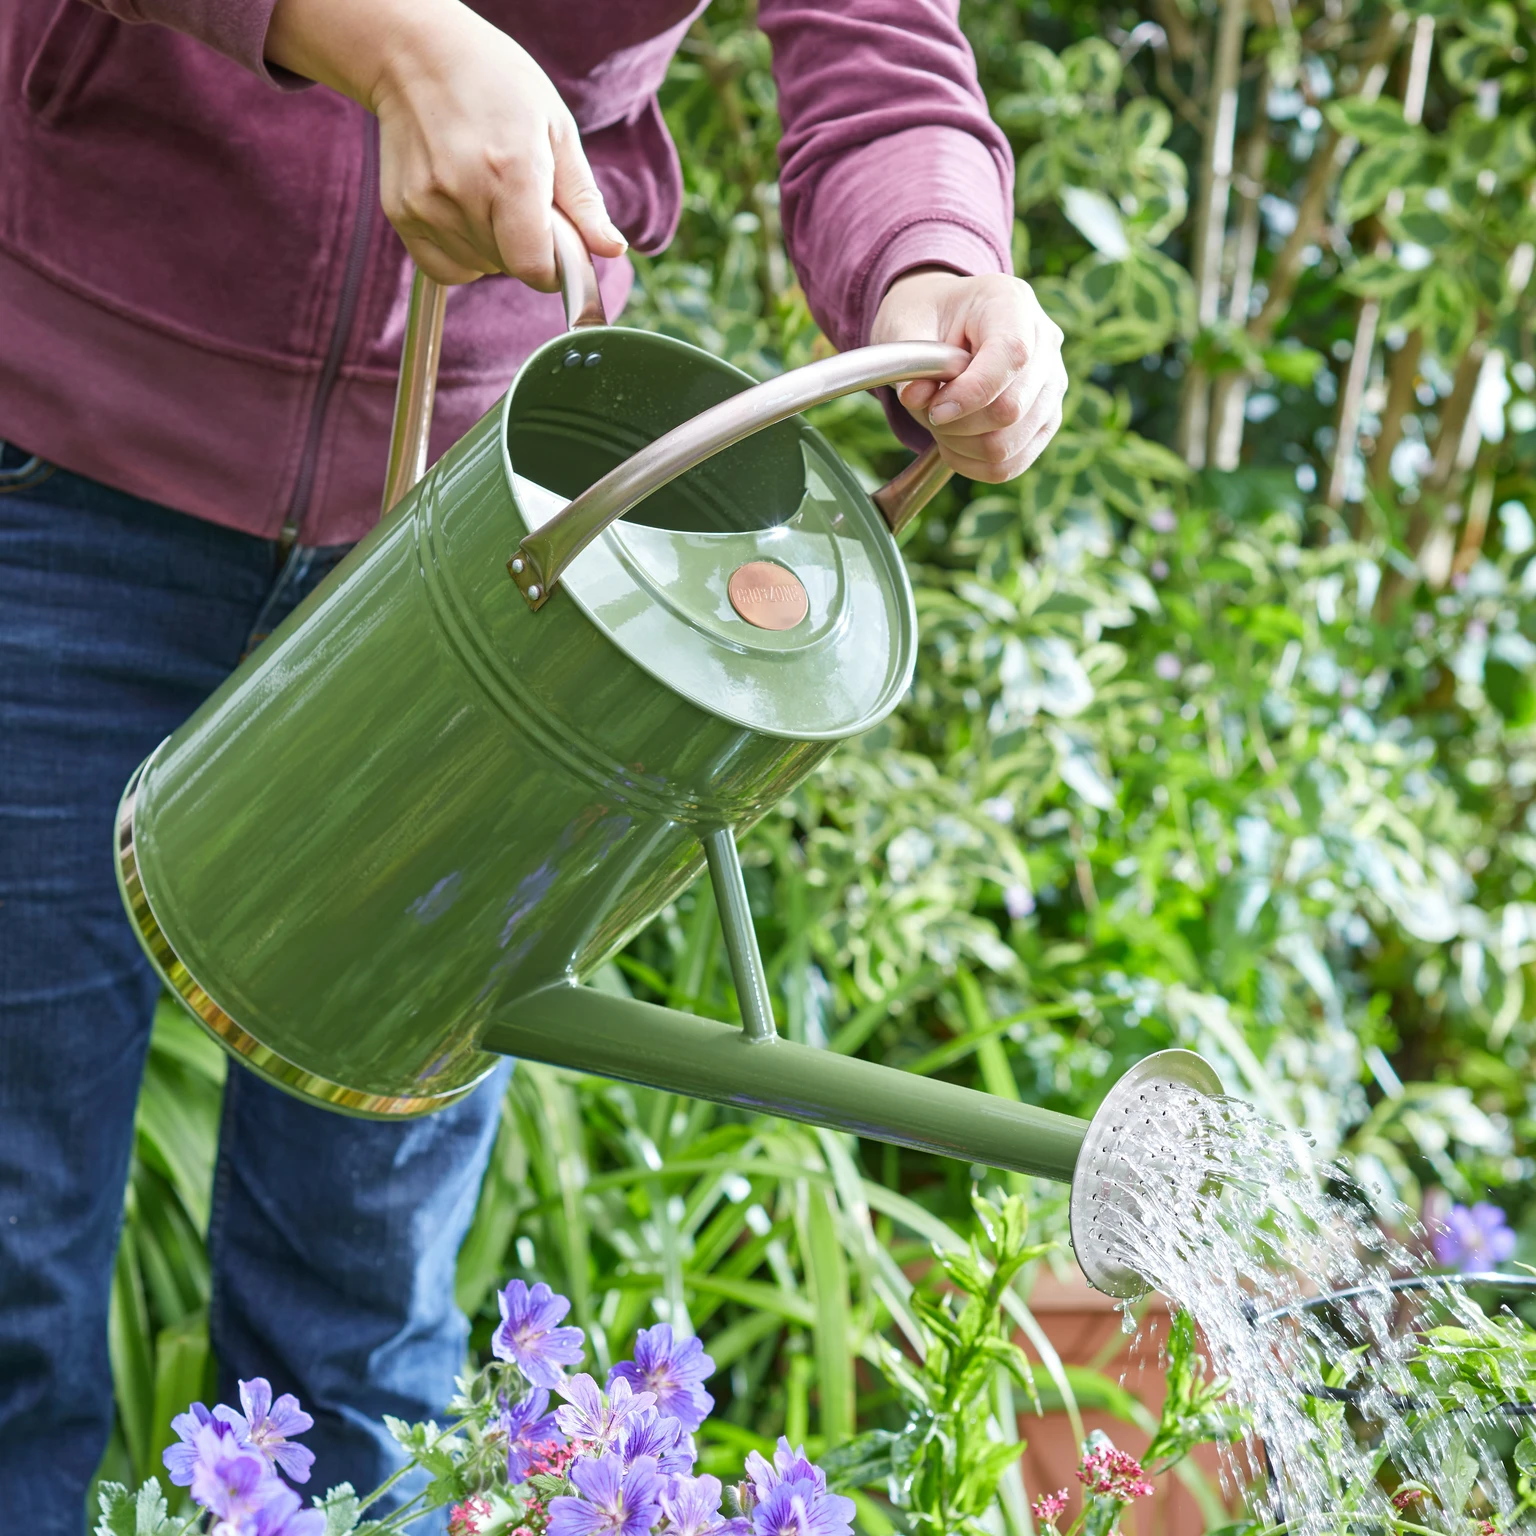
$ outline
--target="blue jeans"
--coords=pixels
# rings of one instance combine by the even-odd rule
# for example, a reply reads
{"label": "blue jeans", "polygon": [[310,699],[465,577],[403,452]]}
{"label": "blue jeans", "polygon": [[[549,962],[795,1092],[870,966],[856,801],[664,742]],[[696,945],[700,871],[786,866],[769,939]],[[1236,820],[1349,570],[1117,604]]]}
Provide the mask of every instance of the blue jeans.
{"label": "blue jeans", "polygon": [[[121,911],[112,866],[114,805],[131,771],[346,552],[341,549],[292,549],[191,518],[42,464],[10,448],[0,459],[0,1529],[36,1536],[80,1536],[85,1493],[109,1436],[114,1404],[106,1344],[108,1298],[143,1062],[159,987]],[[399,1125],[350,1120],[297,1101],[233,1066],[226,1086],[210,1239],[212,1340],[221,1368],[220,1400],[234,1402],[234,1379],[267,1376],[275,1393],[295,1392],[315,1418],[313,1492],[345,1480],[370,1489],[398,1464],[380,1416],[440,1417],[464,1358],[467,1327],[453,1300],[455,1263],[498,1122],[502,1074],[444,1113]]]}

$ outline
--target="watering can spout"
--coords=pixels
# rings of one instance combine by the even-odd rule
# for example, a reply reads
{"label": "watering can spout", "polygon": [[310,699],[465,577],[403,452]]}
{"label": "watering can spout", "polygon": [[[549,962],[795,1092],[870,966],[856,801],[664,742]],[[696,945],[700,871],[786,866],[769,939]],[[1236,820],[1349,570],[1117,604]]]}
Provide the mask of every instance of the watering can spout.
{"label": "watering can spout", "polygon": [[1151,1100],[1175,1088],[1217,1093],[1221,1087],[1210,1067],[1195,1053],[1171,1049],[1144,1059],[1118,1080],[1092,1122],[817,1048],[577,985],[559,985],[524,997],[482,1033],[481,1049],[772,1114],[946,1157],[1070,1184],[1074,1252],[1089,1282],[1115,1296],[1136,1296],[1147,1289],[1130,1256],[1116,1251],[1110,1214],[1136,1179],[1128,1140]]}
{"label": "watering can spout", "polygon": [[482,1033],[480,1044],[486,1051],[576,1068],[603,1076],[781,1116],[950,1157],[1069,1183],[1090,1123],[1075,1118],[779,1038],[751,1040],[742,1028],[579,986],[555,986],[522,999]]}

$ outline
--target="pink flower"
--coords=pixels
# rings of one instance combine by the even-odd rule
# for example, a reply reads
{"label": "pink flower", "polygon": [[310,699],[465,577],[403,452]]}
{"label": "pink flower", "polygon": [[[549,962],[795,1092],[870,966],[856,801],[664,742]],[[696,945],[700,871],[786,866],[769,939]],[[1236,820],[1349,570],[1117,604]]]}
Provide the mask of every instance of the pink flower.
{"label": "pink flower", "polygon": [[492,1516],[492,1508],[488,1500],[475,1496],[467,1499],[450,1510],[448,1522],[448,1536],[479,1536],[484,1524]]}
{"label": "pink flower", "polygon": [[1063,1488],[1054,1493],[1041,1495],[1032,1502],[1031,1509],[1036,1519],[1043,1524],[1053,1525],[1056,1519],[1065,1509],[1068,1497],[1068,1490]]}
{"label": "pink flower", "polygon": [[1103,1439],[1085,1452],[1077,1476],[1090,1493],[1124,1502],[1154,1493],[1153,1484],[1141,1465],[1135,1458],[1113,1446],[1107,1439]]}
{"label": "pink flower", "polygon": [[1424,1490],[1414,1487],[1406,1487],[1400,1489],[1392,1495],[1391,1501],[1394,1507],[1400,1511],[1408,1509],[1412,1505],[1424,1498]]}

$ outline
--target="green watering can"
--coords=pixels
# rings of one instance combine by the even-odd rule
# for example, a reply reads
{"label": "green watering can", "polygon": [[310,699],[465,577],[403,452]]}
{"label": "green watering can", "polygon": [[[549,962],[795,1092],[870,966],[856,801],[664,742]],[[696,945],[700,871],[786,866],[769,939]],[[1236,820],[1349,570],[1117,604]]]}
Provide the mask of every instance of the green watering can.
{"label": "green watering can", "polygon": [[[1134,1194],[1134,1132],[1172,1084],[1219,1092],[1212,1070],[1192,1052],[1159,1052],[1121,1079],[1092,1123],[778,1038],[734,839],[773,808],[839,743],[885,718],[907,690],[914,664],[914,599],[893,537],[949,475],[932,450],[872,498],[799,411],[854,390],[960,372],[968,354],[928,342],[864,347],[761,384],[693,345],[606,324],[592,262],[572,225],[555,216],[568,332],[531,355],[501,401],[427,472],[426,453],[446,292],[418,274],[412,291],[382,523],[132,777],[118,811],[117,864],[122,898],[151,962],[192,1014],[245,1065],[291,1093],[351,1114],[390,1119],[430,1112],[468,1093],[503,1053],[777,1114],[986,1165],[1073,1182],[1073,1244],[1091,1281],[1120,1295],[1145,1288],[1113,1241],[1114,1211]],[[740,1028],[580,986],[708,865],[743,1020]]]}

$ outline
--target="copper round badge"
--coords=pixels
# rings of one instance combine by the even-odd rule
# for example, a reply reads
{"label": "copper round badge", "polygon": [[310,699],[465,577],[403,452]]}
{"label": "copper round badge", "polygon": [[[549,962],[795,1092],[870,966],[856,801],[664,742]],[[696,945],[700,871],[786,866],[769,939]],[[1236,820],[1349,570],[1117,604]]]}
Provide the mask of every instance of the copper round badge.
{"label": "copper round badge", "polygon": [[793,628],[804,619],[808,611],[808,599],[804,587],[794,573],[785,567],[769,561],[751,561],[734,570],[728,581],[728,593],[733,609],[748,623],[762,629],[780,631]]}

